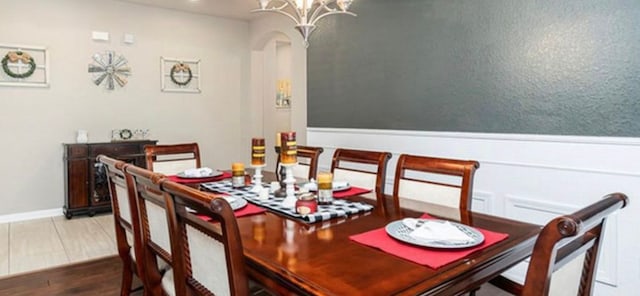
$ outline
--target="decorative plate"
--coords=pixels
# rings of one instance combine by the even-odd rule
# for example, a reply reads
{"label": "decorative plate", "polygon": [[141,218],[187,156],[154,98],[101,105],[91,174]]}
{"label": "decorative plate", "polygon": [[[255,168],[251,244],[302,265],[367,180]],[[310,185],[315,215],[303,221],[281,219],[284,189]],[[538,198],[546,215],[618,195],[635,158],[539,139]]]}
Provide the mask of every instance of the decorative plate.
{"label": "decorative plate", "polygon": [[410,235],[413,229],[405,225],[402,220],[394,221],[388,224],[385,229],[388,234],[395,239],[411,244],[421,246],[434,248],[453,249],[466,248],[475,246],[480,244],[484,241],[484,237],[482,233],[476,229],[472,227],[451,221],[434,219],[416,219],[419,223],[423,223],[428,220],[431,223],[445,223],[447,222],[454,226],[467,235],[471,239],[467,242],[440,240],[424,240],[415,238]]}

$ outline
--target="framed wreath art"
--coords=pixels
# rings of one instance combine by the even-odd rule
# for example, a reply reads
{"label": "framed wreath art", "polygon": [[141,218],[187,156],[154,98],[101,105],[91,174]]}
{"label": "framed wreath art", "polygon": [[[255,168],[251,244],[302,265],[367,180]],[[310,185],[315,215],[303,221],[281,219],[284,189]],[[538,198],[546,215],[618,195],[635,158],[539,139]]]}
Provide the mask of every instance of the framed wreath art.
{"label": "framed wreath art", "polygon": [[167,92],[185,92],[200,93],[200,60],[179,59],[173,58],[161,57],[161,70],[162,91]]}
{"label": "framed wreath art", "polygon": [[48,76],[48,54],[45,47],[5,45],[0,44],[0,63],[1,67],[0,78],[0,86],[17,86],[40,87],[47,87],[49,79]]}

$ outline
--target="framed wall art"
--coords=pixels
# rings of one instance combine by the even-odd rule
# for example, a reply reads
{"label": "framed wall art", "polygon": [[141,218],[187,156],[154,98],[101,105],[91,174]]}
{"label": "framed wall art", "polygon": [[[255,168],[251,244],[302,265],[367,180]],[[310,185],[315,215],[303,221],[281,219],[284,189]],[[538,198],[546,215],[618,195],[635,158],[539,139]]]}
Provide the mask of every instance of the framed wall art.
{"label": "framed wall art", "polygon": [[1,63],[0,78],[0,86],[38,87],[49,87],[49,57],[46,47],[22,45],[14,45],[0,44],[0,59]]}
{"label": "framed wall art", "polygon": [[184,59],[161,57],[161,90],[164,92],[176,92],[199,93],[201,92],[200,87],[200,60],[192,59]]}

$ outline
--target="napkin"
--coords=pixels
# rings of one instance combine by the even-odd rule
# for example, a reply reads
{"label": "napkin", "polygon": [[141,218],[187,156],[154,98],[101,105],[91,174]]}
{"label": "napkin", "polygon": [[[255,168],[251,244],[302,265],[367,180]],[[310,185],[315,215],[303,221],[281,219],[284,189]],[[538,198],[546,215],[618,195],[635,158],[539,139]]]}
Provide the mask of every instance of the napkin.
{"label": "napkin", "polygon": [[437,220],[438,221],[430,220],[420,220],[419,225],[416,225],[416,219],[408,218],[403,219],[403,224],[411,228],[416,228],[408,234],[413,238],[418,240],[437,241],[445,241],[453,243],[461,243],[472,242],[473,238],[469,237],[466,233],[461,230],[447,221]]}
{"label": "napkin", "polygon": [[212,169],[207,167],[202,167],[204,168],[198,168],[188,169],[184,171],[184,175],[188,177],[207,177],[212,175],[213,171]]}

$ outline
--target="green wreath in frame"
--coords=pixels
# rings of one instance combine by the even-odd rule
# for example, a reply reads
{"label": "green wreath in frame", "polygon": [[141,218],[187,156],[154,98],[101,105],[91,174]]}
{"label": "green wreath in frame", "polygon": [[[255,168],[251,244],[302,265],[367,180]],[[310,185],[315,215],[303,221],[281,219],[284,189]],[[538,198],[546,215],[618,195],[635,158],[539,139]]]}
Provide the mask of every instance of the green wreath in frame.
{"label": "green wreath in frame", "polygon": [[[191,81],[193,77],[193,74],[191,69],[187,64],[181,63],[176,63],[171,67],[170,74],[170,78],[173,83],[180,86],[184,86],[188,85]],[[185,73],[188,75],[187,78],[182,81],[180,81],[175,77],[176,73]]]}
{"label": "green wreath in frame", "polygon": [[[1,62],[3,71],[9,76],[13,78],[23,79],[29,77],[33,74],[36,69],[36,64],[33,58],[27,53],[20,51],[9,51],[3,58]],[[17,73],[12,71],[9,67],[9,62],[16,63],[20,61],[24,64],[30,65],[27,71],[23,73]]]}

